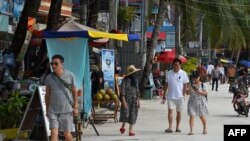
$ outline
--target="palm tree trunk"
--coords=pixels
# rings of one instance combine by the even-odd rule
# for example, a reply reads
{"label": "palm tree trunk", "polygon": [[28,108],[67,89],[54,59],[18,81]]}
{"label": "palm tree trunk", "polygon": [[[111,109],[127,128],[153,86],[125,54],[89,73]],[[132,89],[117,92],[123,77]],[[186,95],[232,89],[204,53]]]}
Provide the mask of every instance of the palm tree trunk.
{"label": "palm tree trunk", "polygon": [[46,30],[51,31],[55,31],[58,26],[59,21],[61,13],[62,1],[63,0],[52,0],[51,2],[50,11],[49,9],[48,19],[47,26]]}
{"label": "palm tree trunk", "polygon": [[96,1],[91,0],[93,1],[89,3],[89,8],[88,6],[89,13],[87,25],[91,27],[96,28],[96,26],[98,15],[99,8],[100,4],[100,0],[94,0]]}
{"label": "palm tree trunk", "polygon": [[[14,36],[12,40],[11,46],[10,47],[13,52],[14,52],[16,59],[22,49],[26,36],[27,32],[28,22],[28,17],[31,17],[36,18],[37,16],[38,10],[40,6],[41,0],[26,0],[22,13],[17,26]],[[16,62],[16,66],[14,70],[14,78],[16,78],[18,74],[18,70],[21,65],[23,57],[22,59]],[[25,51],[21,53],[25,54],[27,52]]]}
{"label": "palm tree trunk", "polygon": [[[119,1],[115,0],[109,0],[109,31],[114,30],[112,29],[117,29],[117,19],[118,13],[117,15],[118,6],[117,2]],[[116,44],[115,40],[111,39],[110,38],[108,48],[113,49],[115,49],[115,44]],[[124,32],[127,33],[129,32]]]}
{"label": "palm tree trunk", "polygon": [[158,36],[160,32],[160,29],[163,24],[163,22],[166,10],[167,10],[167,0],[160,0],[159,7],[159,13],[157,15],[156,24],[155,24],[152,36],[152,40],[150,44],[147,48],[147,54],[146,63],[144,68],[140,85],[140,89],[142,96],[144,93],[144,88],[147,84],[149,75],[151,71],[152,66],[152,62],[154,55],[154,51],[157,45],[158,40]]}
{"label": "palm tree trunk", "polygon": [[[58,27],[60,17],[61,15],[62,0],[52,0],[51,3],[50,10],[49,10],[47,26],[46,31],[56,31],[59,26]],[[40,67],[44,60],[46,59],[47,49],[46,44],[44,39],[41,44],[41,47],[39,51],[38,57],[36,63],[35,71],[35,75],[38,75]]]}
{"label": "palm tree trunk", "polygon": [[181,23],[180,19],[181,13],[180,7],[177,7],[176,5],[175,10],[175,25],[176,29],[175,36],[175,45],[176,53],[176,57],[180,55],[181,53],[181,48],[180,44],[181,40],[181,28],[180,30]]}
{"label": "palm tree trunk", "polygon": [[80,17],[80,23],[86,25],[87,25],[87,18],[88,8],[88,4],[87,0],[80,0],[80,13],[79,11]]}
{"label": "palm tree trunk", "polygon": [[241,49],[239,49],[237,53],[236,64],[237,66],[241,52]]}
{"label": "palm tree trunk", "polygon": [[232,50],[232,51],[230,59],[233,60],[234,56],[235,50]]}

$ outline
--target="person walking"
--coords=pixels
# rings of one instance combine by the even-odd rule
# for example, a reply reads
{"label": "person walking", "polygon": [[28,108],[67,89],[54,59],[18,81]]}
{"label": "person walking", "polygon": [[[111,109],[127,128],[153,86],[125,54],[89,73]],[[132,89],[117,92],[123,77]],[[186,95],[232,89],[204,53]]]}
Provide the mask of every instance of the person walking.
{"label": "person walking", "polygon": [[176,132],[181,132],[180,127],[181,117],[181,113],[183,110],[185,94],[186,93],[187,85],[189,82],[188,76],[187,76],[186,72],[181,69],[181,60],[177,58],[176,57],[173,61],[172,66],[173,64],[173,69],[169,71],[168,72],[164,89],[164,93],[165,95],[167,91],[167,95],[165,96],[163,96],[163,101],[166,101],[167,99],[168,109],[168,121],[169,125],[168,129],[165,130],[166,133],[172,133],[173,131],[173,114],[175,107],[176,109],[177,114],[176,121]]}
{"label": "person walking", "polygon": [[64,69],[64,58],[60,55],[54,55],[52,58],[51,66],[52,66],[53,73],[50,73],[46,78],[45,82],[46,88],[46,92],[45,99],[47,116],[48,116],[51,133],[51,141],[57,141],[58,139],[58,131],[59,129],[63,131],[66,139],[66,141],[73,141],[73,138],[71,132],[74,127],[72,126],[73,124],[73,116],[77,116],[78,112],[78,106],[77,93],[75,83],[75,79],[73,73],[70,72]]}
{"label": "person walking", "polygon": [[220,71],[218,67],[218,65],[216,65],[214,69],[213,69],[211,74],[212,80],[212,92],[214,89],[214,84],[216,84],[216,86],[215,90],[218,91],[218,82],[220,75]]}
{"label": "person walking", "polygon": [[206,70],[204,63],[201,63],[199,67],[198,66],[197,70],[199,73],[200,77],[200,81],[205,82],[206,82],[207,71]]}
{"label": "person walking", "polygon": [[140,103],[139,96],[140,98],[137,74],[136,72],[140,71],[141,70],[134,67],[136,66],[132,65],[129,65],[127,68],[127,73],[124,78],[122,82],[121,91],[121,97],[120,120],[118,121],[122,122],[122,125],[120,129],[120,133],[123,134],[124,134],[125,130],[125,127],[126,123],[129,123],[129,136],[135,136],[135,131],[134,133],[133,128],[136,122],[138,114],[138,110],[140,107]]}
{"label": "person walking", "polygon": [[209,83],[211,84],[211,79],[212,79],[211,75],[213,68],[214,70],[214,66],[211,61],[207,67],[207,74]]}
{"label": "person walking", "polygon": [[223,65],[221,64],[218,65],[218,66],[220,73],[219,77],[220,81],[220,84],[224,84],[225,82],[225,70]]}
{"label": "person walking", "polygon": [[227,75],[229,86],[229,91],[232,92],[232,86],[234,82],[237,71],[235,66],[232,64],[230,64],[227,70]]}
{"label": "person walking", "polygon": [[188,114],[190,117],[189,121],[190,127],[190,133],[189,131],[188,135],[193,135],[193,131],[194,123],[195,116],[199,116],[203,125],[203,134],[207,134],[207,129],[206,116],[208,113],[208,108],[207,95],[208,93],[204,84],[200,80],[200,76],[198,72],[196,71],[194,71],[191,77],[193,82],[191,84],[189,88],[188,86],[187,94],[190,94],[190,97],[189,97],[187,110]]}
{"label": "person walking", "polygon": [[91,86],[92,96],[93,96],[97,94],[98,90],[103,89],[104,89],[104,76],[103,72],[98,66],[94,65],[92,67],[91,77],[91,81],[92,85],[91,83],[92,88]]}
{"label": "person walking", "polygon": [[232,64],[230,64],[227,70],[228,83],[231,85],[233,82],[234,84],[235,77],[237,72],[236,67]]}

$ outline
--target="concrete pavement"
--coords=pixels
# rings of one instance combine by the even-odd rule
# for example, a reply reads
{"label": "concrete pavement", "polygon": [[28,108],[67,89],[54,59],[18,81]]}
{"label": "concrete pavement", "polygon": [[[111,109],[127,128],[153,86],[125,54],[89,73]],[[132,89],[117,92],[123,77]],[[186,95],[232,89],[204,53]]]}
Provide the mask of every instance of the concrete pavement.
{"label": "concrete pavement", "polygon": [[[128,136],[128,126],[124,135],[120,135],[119,129],[122,123],[116,123],[115,124],[113,120],[109,120],[103,124],[97,124],[95,125],[101,136],[96,135],[93,128],[89,124],[88,128],[84,128],[84,134],[82,140],[87,141],[129,141],[133,140],[144,141],[167,141],[165,140],[176,141],[223,141],[223,128],[225,124],[246,124],[250,125],[250,118],[247,118],[244,116],[237,117],[237,113],[233,109],[231,101],[232,101],[232,94],[228,94],[228,84],[219,85],[219,89],[218,92],[214,91],[211,91],[211,86],[207,82],[205,85],[207,88],[209,93],[208,97],[209,109],[209,115],[207,116],[208,130],[208,134],[203,136],[202,131],[202,125],[198,116],[195,120],[194,136],[187,135],[189,131],[189,118],[187,114],[187,105],[186,103],[182,118],[181,127],[182,133],[164,133],[164,130],[168,127],[167,116],[167,105],[160,104],[161,100],[160,99],[146,100],[141,100],[141,108],[139,112],[138,120],[135,126],[135,130],[136,136],[132,137]],[[187,104],[188,98],[187,96],[185,101]]]}

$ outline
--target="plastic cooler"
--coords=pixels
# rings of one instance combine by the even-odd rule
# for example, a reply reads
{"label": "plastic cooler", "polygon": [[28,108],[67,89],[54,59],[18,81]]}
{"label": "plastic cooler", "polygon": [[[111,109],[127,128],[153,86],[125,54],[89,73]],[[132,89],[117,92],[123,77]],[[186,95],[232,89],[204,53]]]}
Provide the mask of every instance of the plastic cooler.
{"label": "plastic cooler", "polygon": [[153,89],[152,91],[153,86],[151,85],[147,85],[144,87],[145,89],[143,98],[146,99],[152,99],[153,95]]}

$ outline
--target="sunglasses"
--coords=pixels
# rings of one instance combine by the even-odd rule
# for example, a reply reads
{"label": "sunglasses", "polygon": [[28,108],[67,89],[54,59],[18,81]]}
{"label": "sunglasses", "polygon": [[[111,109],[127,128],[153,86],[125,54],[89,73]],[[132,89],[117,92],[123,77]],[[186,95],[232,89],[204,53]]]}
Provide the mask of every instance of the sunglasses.
{"label": "sunglasses", "polygon": [[57,66],[60,64],[58,62],[52,62],[50,63],[52,67],[54,65]]}

